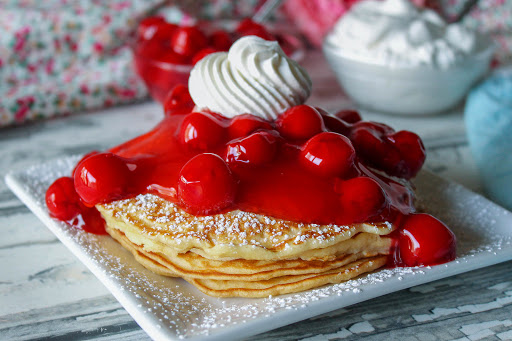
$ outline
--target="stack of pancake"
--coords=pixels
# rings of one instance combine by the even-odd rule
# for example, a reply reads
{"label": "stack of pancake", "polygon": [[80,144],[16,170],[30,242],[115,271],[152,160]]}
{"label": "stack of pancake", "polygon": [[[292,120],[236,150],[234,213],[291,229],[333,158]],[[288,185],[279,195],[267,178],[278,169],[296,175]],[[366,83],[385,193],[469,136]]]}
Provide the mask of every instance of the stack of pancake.
{"label": "stack of pancake", "polygon": [[391,238],[387,237],[395,228],[389,223],[375,224],[364,223],[345,226],[296,223],[247,212],[235,211],[209,216],[195,216],[187,213],[174,204],[155,195],[145,194],[137,197],[96,206],[106,221],[108,233],[130,251],[141,264],[158,274],[175,277],[181,277],[208,295],[220,297],[264,297],[301,291],[332,283],[339,283],[384,266],[391,247]]}

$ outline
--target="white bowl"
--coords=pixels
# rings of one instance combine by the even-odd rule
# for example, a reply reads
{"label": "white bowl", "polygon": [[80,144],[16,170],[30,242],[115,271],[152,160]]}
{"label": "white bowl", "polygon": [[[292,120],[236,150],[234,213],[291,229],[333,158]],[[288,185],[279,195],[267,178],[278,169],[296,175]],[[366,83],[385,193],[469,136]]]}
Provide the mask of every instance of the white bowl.
{"label": "white bowl", "polygon": [[395,114],[433,114],[442,112],[455,106],[463,99],[471,87],[487,73],[495,47],[488,44],[477,53],[467,58],[461,62],[446,69],[438,69],[427,66],[393,67],[359,61],[344,55],[340,49],[325,40],[323,46],[324,53],[339,82],[349,97],[357,104],[366,109]]}

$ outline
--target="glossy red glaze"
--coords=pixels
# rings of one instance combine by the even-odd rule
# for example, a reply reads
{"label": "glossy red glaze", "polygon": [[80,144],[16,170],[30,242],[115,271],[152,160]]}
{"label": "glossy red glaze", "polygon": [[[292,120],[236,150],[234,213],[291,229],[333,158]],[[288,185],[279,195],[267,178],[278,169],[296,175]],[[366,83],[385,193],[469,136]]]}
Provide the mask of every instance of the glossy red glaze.
{"label": "glossy red glaze", "polygon": [[456,256],[456,238],[452,231],[442,222],[430,215],[426,214],[413,214],[406,219],[400,232],[398,246],[396,261],[398,265],[411,266],[432,265],[439,264],[454,260]]}
{"label": "glossy red glaze", "polygon": [[374,217],[379,215],[385,207],[387,201],[386,194],[377,181],[369,177],[360,176],[343,181],[339,181],[336,187],[336,191],[340,194],[340,203],[341,209],[345,212],[345,219],[349,222],[363,222]]}
{"label": "glossy red glaze", "polygon": [[[198,215],[218,213],[237,209],[304,223],[333,224],[343,225],[358,222],[377,222],[388,221],[399,225],[405,220],[403,229],[395,233],[398,247],[393,265],[398,266],[417,264],[428,265],[450,260],[455,251],[455,243],[444,225],[425,223],[428,219],[414,213],[413,194],[409,188],[387,176],[370,168],[369,155],[355,155],[348,138],[331,131],[321,123],[319,132],[306,142],[281,135],[276,129],[283,126],[281,121],[269,122],[247,115],[232,120],[210,112],[196,112],[185,114],[183,108],[190,104],[187,96],[176,96],[176,101],[160,124],[147,133],[111,149],[108,153],[93,154],[80,162],[75,172],[75,187],[82,200],[90,206],[143,193],[153,193],[179,205],[189,213]],[[348,131],[347,135],[364,145],[380,145],[376,142],[394,138],[395,145],[414,145],[414,135],[395,132],[388,126],[365,122],[347,123],[335,117]],[[308,150],[324,157],[318,157],[322,162],[312,162],[307,156]],[[420,244],[419,248],[410,246],[411,235]],[[314,168],[324,162],[331,165],[320,171]],[[57,207],[65,201],[55,200]],[[81,205],[83,210],[94,210]],[[365,135],[358,136],[360,129]]]}
{"label": "glossy red glaze", "polygon": [[267,131],[258,131],[248,136],[234,140],[227,145],[226,156],[226,161],[230,164],[236,165],[237,164],[248,164],[252,166],[262,165],[271,161],[274,159],[277,149],[278,143],[278,139],[277,135]]}

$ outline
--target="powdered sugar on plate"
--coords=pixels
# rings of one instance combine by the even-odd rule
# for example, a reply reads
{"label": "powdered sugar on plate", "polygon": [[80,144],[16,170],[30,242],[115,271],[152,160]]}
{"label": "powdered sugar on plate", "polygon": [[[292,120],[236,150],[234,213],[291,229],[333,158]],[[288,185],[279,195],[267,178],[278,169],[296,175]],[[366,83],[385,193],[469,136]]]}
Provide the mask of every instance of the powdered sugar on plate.
{"label": "powdered sugar on plate", "polygon": [[482,197],[473,193],[461,186],[447,181],[427,172],[421,172],[415,181],[419,202],[426,211],[438,217],[448,224],[457,236],[458,256],[454,262],[433,267],[384,269],[344,283],[326,286],[305,292],[261,299],[222,299],[206,296],[183,280],[159,276],[147,270],[135,261],[132,255],[108,236],[96,236],[74,228],[49,217],[44,202],[45,191],[56,178],[69,174],[79,157],[58,160],[31,167],[25,170],[9,174],[6,178],[7,184],[48,227],[106,286],[140,325],[152,338],[162,340],[189,339],[206,339],[215,340],[246,337],[395,291],[512,259],[512,214]]}

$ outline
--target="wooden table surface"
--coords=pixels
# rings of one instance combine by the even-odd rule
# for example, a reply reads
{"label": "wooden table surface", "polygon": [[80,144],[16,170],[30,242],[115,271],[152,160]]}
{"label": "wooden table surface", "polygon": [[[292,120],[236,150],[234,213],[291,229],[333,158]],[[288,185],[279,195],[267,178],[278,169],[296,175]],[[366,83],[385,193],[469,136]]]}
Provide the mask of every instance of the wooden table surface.
{"label": "wooden table surface", "polygon": [[[0,186],[0,319],[0,340],[149,340],[145,333],[109,292],[10,191],[2,180]],[[370,340],[512,340],[512,261],[393,293],[252,337],[250,340],[331,340],[364,338]],[[0,175],[2,179],[7,172],[61,157],[107,148],[146,131],[157,123],[162,117],[161,109],[153,101],[140,104],[67,117],[23,126],[0,129]],[[442,176],[458,182],[475,191],[482,192],[481,185],[465,138],[462,112],[459,108],[443,115],[426,117],[401,117],[363,112],[363,118],[385,122],[398,129],[409,129],[418,132],[424,140],[428,151],[427,168]],[[309,53],[304,63],[313,78],[314,92],[309,102],[331,111],[349,107],[350,103],[340,89],[319,53]]]}

